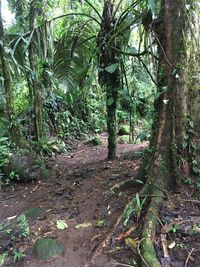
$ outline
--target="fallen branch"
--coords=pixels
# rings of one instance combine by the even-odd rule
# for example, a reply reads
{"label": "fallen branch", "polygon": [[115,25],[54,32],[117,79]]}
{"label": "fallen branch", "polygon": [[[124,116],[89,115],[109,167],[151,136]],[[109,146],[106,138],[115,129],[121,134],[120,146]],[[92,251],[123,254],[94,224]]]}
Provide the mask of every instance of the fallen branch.
{"label": "fallen branch", "polygon": [[189,253],[186,260],[184,267],[187,267],[189,260],[191,256],[195,249],[196,248],[192,248],[192,249]]}

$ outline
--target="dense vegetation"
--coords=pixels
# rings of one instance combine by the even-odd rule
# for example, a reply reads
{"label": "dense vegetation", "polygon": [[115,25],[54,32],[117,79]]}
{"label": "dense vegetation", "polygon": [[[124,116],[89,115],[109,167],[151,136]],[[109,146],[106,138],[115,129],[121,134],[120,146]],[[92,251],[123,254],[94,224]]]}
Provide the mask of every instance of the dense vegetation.
{"label": "dense vegetation", "polygon": [[139,177],[145,184],[141,196],[148,195],[156,196],[148,201],[149,206],[144,224],[142,248],[144,266],[161,266],[156,258],[152,241],[154,235],[158,209],[167,191],[181,183],[178,179],[187,166],[197,177],[197,186],[199,187],[200,170],[196,160],[197,150],[194,137],[198,136],[199,125],[197,107],[199,99],[199,7],[198,1],[188,0],[172,0],[116,1],[106,0],[102,1],[44,0],[34,0],[28,1],[8,0],[9,8],[15,16],[14,22],[6,26],[2,14],[2,1],[0,1],[0,58],[1,62],[0,101],[0,185],[9,183],[11,179],[27,180],[27,173],[22,173],[26,163],[20,167],[18,163],[26,158],[33,166],[37,165],[44,176],[48,176],[48,171],[45,166],[45,157],[68,150],[76,139],[99,144],[98,134],[108,131],[108,159],[116,159],[117,135],[126,135],[119,141],[137,143],[146,140],[151,140]]}

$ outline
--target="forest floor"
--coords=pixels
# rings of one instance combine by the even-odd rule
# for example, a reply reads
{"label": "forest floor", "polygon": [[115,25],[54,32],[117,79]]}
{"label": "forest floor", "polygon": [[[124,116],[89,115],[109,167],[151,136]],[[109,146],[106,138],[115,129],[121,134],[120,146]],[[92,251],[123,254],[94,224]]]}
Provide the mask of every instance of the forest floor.
{"label": "forest floor", "polygon": [[[117,220],[122,213],[126,205],[142,187],[138,180],[138,185],[116,194],[109,190],[112,186],[122,181],[135,177],[140,166],[144,149],[148,146],[147,141],[139,145],[129,144],[118,144],[118,158],[113,161],[106,160],[107,152],[106,139],[103,135],[103,144],[94,147],[81,143],[71,152],[59,155],[49,160],[50,178],[27,184],[14,184],[13,188],[5,187],[0,193],[0,222],[7,218],[20,214],[32,208],[42,208],[43,212],[38,216],[30,219],[30,237],[15,241],[15,248],[24,252],[25,256],[16,263],[10,261],[3,266],[30,267],[102,267],[141,266],[138,262],[140,251],[140,235],[142,220],[133,215],[126,226],[119,227],[117,231],[113,230]],[[185,184],[182,190],[172,196],[164,203],[160,213],[157,238],[155,242],[157,254],[164,267],[200,267],[200,204],[198,192],[194,186]],[[39,237],[61,240],[65,248],[62,255],[46,260],[39,260],[33,257],[33,245]],[[57,223],[59,219],[65,221],[68,227],[62,230],[58,230]],[[102,252],[99,246],[104,241],[104,248]],[[12,244],[6,240],[9,246],[12,251]],[[94,263],[90,262],[93,257]]]}

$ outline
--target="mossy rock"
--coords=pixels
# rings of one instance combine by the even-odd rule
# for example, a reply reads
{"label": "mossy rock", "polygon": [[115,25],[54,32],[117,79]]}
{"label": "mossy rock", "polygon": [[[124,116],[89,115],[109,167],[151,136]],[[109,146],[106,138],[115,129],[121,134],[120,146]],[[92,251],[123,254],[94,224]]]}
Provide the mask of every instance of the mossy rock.
{"label": "mossy rock", "polygon": [[38,258],[39,259],[47,259],[51,258],[55,256],[61,255],[64,250],[64,245],[59,241],[55,239],[51,239],[41,238],[36,241],[33,247],[33,253],[34,257]]}
{"label": "mossy rock", "polygon": [[34,219],[38,217],[44,213],[45,211],[45,209],[37,207],[32,207],[34,208],[31,208],[24,212],[25,215],[27,219]]}
{"label": "mossy rock", "polygon": [[118,137],[118,138],[117,142],[120,144],[125,144],[130,143],[129,140],[129,135],[125,135]]}
{"label": "mossy rock", "polygon": [[120,126],[120,127],[118,131],[118,135],[121,136],[125,135],[129,135],[130,131],[130,126],[128,125],[124,125]]}
{"label": "mossy rock", "polygon": [[5,174],[5,177],[10,177],[10,173],[14,172],[17,174],[12,178],[9,179],[16,182],[29,182],[37,179],[43,177],[47,178],[49,176],[49,172],[47,173],[48,169],[47,171],[46,165],[44,161],[39,161],[37,156],[35,153],[31,152],[26,152],[19,154],[14,152],[10,158],[8,165],[3,169],[3,173]]}

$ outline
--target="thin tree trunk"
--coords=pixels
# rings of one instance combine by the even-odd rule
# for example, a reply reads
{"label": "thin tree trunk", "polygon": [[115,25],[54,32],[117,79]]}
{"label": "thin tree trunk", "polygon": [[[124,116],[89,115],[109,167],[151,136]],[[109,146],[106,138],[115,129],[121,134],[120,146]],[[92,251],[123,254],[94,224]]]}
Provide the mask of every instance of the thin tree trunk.
{"label": "thin tree trunk", "polygon": [[[32,40],[30,41],[29,50],[29,60],[31,72],[31,79],[33,91],[34,99],[34,112],[35,118],[34,116],[35,132],[35,136],[36,142],[40,140],[43,134],[43,125],[42,106],[42,96],[41,87],[38,80],[36,66],[36,62],[34,50],[34,45]],[[36,1],[32,0],[30,4],[29,17],[29,30],[32,32],[34,29],[35,20],[36,12],[35,2]]]}
{"label": "thin tree trunk", "polygon": [[2,5],[2,1],[0,0],[0,38],[1,42],[2,42],[0,46],[1,58],[1,62],[3,75],[4,81],[4,85],[6,100],[6,110],[9,122],[10,129],[12,140],[16,145],[17,146],[21,146],[22,144],[22,139],[18,122],[17,121],[14,110],[13,100],[12,83],[10,69],[7,56],[5,49],[5,44],[6,44],[4,28],[3,24],[2,13],[2,8],[1,10]]}
{"label": "thin tree trunk", "polygon": [[100,66],[99,78],[100,84],[105,88],[107,97],[107,120],[108,142],[108,159],[113,159],[116,157],[117,139],[117,123],[116,114],[118,95],[118,89],[120,86],[120,76],[119,65],[112,71],[106,71],[105,67],[111,66],[115,64],[119,64],[119,60],[117,58],[116,51],[112,48],[112,44],[114,47],[118,47],[117,37],[112,40],[110,44],[109,43],[113,33],[114,22],[113,13],[113,6],[109,0],[107,0],[104,5],[104,8],[102,18],[101,28],[98,36],[97,45],[99,48],[99,68]]}

